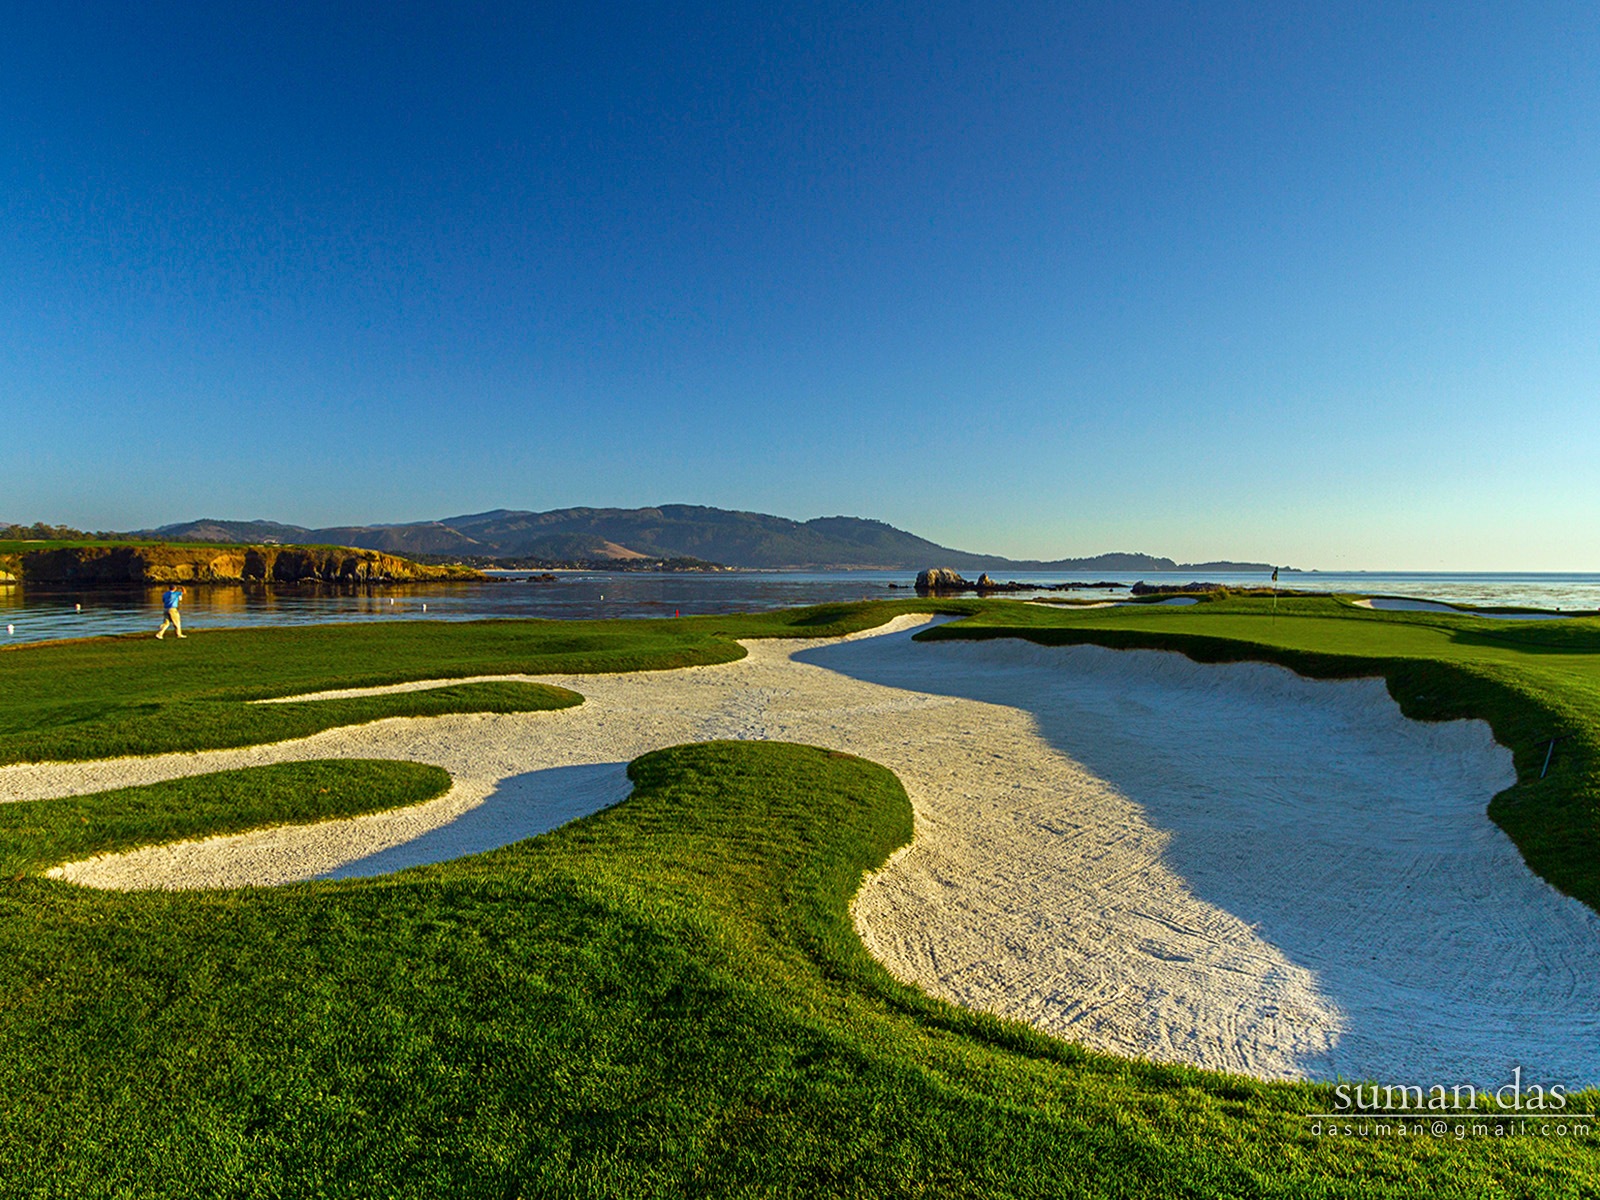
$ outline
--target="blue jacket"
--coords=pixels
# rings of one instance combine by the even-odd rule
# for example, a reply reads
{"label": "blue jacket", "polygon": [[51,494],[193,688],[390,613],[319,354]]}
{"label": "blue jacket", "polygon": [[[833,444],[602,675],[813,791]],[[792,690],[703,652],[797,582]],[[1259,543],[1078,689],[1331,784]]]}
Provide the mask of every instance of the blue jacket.
{"label": "blue jacket", "polygon": [[173,589],[163,593],[162,600],[164,608],[169,609],[176,609],[179,605],[183,594],[180,590]]}

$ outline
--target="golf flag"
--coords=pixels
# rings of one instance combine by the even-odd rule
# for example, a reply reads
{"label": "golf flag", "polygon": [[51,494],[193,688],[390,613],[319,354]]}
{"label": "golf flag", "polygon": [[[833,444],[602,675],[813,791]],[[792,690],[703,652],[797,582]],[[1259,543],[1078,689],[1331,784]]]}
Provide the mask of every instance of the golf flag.
{"label": "golf flag", "polygon": [[1279,569],[1275,567],[1272,573],[1271,578],[1273,582],[1277,582],[1279,578]]}

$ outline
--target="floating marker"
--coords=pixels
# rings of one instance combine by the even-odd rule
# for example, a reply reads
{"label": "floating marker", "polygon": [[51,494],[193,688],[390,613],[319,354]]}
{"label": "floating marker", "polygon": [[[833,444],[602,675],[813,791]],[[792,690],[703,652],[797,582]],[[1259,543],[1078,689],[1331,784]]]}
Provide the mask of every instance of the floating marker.
{"label": "floating marker", "polygon": [[8,635],[14,634],[14,624],[9,624],[6,626]]}
{"label": "floating marker", "polygon": [[427,604],[423,602],[422,607],[422,611],[425,612],[427,611]]}
{"label": "floating marker", "polygon": [[80,602],[75,605],[75,610],[81,612],[82,607]]}

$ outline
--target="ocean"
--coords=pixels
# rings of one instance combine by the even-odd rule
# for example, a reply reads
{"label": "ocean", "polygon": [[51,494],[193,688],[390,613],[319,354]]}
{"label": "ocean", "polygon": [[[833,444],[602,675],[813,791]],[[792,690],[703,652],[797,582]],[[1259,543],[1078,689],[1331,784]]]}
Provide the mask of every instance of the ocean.
{"label": "ocean", "polygon": [[[464,620],[491,618],[636,618],[758,610],[808,604],[908,596],[915,571],[748,572],[706,574],[570,572],[501,572],[485,583],[400,585],[368,589],[210,585],[190,588],[183,606],[185,629],[403,619]],[[1335,591],[1432,599],[1470,605],[1505,605],[1593,612],[1600,608],[1600,573],[1284,572],[1278,584],[1285,591]],[[0,644],[156,630],[160,622],[160,587],[74,591],[0,584]],[[1018,572],[1018,581],[1043,584],[1112,582],[1187,583],[1197,579],[1193,572]],[[1209,572],[1198,579],[1236,586],[1270,586],[1265,573]],[[1127,592],[1091,589],[1069,593],[1083,599],[1117,598]]]}

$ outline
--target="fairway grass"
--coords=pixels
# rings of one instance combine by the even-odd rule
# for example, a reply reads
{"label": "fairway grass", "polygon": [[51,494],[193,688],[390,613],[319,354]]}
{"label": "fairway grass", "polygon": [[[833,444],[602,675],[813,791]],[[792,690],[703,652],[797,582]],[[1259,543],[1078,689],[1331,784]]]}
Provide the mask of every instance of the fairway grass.
{"label": "fairway grass", "polygon": [[1104,1057],[938,1002],[895,982],[864,952],[849,923],[848,902],[861,876],[911,836],[910,804],[892,774],[850,756],[774,743],[711,743],[650,754],[634,764],[635,794],[623,805],[512,848],[377,880],[192,894],[90,892],[30,876],[7,884],[0,919],[0,1178],[14,1195],[669,1196],[673,1195],[1128,1196],[1363,1195],[1577,1195],[1591,1178],[1593,1142],[1532,1138],[1315,1140],[1303,1114],[1327,1110],[1330,1088],[1267,1084]]}
{"label": "fairway grass", "polygon": [[[911,837],[911,807],[892,773],[850,756],[772,742],[679,746],[635,761],[633,796],[613,809],[501,850],[375,879],[195,893],[101,893],[40,877],[56,861],[133,845],[367,810],[437,794],[446,780],[416,764],[303,763],[109,793],[0,806],[0,1196],[518,1196],[802,1195],[841,1196],[1584,1196],[1600,1188],[1600,1138],[1527,1137],[1315,1138],[1309,1116],[1333,1105],[1329,1086],[1281,1084],[1096,1055],[1000,1020],[948,1006],[894,980],[861,947],[847,909],[861,878]],[[1063,611],[1010,603],[906,603],[667,622],[444,624],[363,628],[229,631],[187,641],[183,657],[140,657],[151,640],[119,639],[0,652],[0,748],[8,759],[91,756],[96,722],[143,747],[198,749],[182,705],[290,712],[332,704],[247,705],[251,698],[475,674],[644,669],[735,659],[735,636],[838,636],[913,610],[975,614],[921,636],[998,636],[1183,650],[1200,659],[1270,659],[1318,676],[1381,674],[1411,716],[1484,716],[1515,753],[1519,780],[1491,809],[1538,872],[1595,906],[1596,739],[1600,739],[1600,622],[1483,629],[1471,618],[1364,612],[1338,600],[1286,601],[1274,620],[1263,602],[1221,599],[1188,608]],[[1537,778],[1550,734],[1565,733],[1544,781]],[[1568,1107],[1593,1112],[1593,1092]]]}

